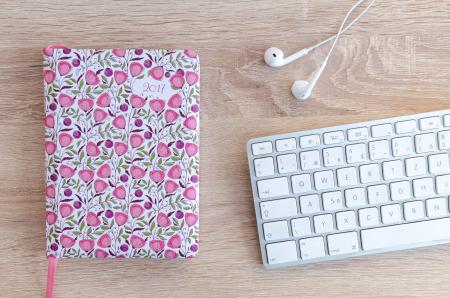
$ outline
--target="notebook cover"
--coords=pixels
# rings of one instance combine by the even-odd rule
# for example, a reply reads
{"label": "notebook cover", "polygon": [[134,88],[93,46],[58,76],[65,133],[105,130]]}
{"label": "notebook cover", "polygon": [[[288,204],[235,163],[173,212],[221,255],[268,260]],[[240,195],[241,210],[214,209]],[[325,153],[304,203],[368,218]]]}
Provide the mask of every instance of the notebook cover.
{"label": "notebook cover", "polygon": [[192,50],[94,49],[76,49],[48,47],[44,51],[45,135],[46,169],[46,217],[47,255],[59,258],[160,258],[171,259],[192,257],[198,253],[199,247],[199,63],[197,55]]}

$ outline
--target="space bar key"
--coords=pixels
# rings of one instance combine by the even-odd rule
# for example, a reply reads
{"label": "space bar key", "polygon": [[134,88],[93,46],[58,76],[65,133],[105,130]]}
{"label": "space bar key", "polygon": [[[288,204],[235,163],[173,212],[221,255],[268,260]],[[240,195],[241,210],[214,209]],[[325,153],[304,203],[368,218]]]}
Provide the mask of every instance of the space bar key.
{"label": "space bar key", "polygon": [[439,219],[412,223],[370,229],[361,231],[361,238],[363,250],[371,250],[403,246],[419,243],[450,239],[450,218]]}

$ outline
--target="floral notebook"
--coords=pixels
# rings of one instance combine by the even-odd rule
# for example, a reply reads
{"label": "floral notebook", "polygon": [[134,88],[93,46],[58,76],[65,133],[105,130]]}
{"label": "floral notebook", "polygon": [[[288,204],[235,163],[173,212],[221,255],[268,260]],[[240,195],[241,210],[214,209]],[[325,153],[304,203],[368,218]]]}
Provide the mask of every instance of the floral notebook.
{"label": "floral notebook", "polygon": [[47,256],[57,258],[162,258],[169,259],[194,257],[199,251],[199,61],[196,53],[190,50],[98,49],[74,49],[52,46],[44,49],[45,133],[46,173],[46,214]]}

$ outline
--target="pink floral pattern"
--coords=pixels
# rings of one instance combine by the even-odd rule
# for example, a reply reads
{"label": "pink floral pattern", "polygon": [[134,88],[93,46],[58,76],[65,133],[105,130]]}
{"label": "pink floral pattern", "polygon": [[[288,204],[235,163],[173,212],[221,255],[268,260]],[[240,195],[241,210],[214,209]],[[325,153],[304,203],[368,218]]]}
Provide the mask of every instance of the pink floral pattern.
{"label": "pink floral pattern", "polygon": [[47,254],[60,258],[164,258],[168,259],[193,257],[198,253],[199,209],[199,61],[195,52],[188,50],[150,50],[136,49],[130,50],[112,49],[108,50],[78,49],[47,47],[44,51],[45,118],[46,186],[46,198]]}

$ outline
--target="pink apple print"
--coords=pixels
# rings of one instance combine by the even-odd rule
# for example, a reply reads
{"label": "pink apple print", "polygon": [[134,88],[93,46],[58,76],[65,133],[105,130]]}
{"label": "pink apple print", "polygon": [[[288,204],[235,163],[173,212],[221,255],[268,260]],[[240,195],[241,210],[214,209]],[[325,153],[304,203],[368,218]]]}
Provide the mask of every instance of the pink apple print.
{"label": "pink apple print", "polygon": [[108,185],[105,181],[98,179],[94,181],[94,189],[96,192],[97,193],[101,193],[107,189]]}
{"label": "pink apple print", "polygon": [[97,245],[102,248],[107,248],[111,246],[111,239],[110,235],[106,233],[107,234],[102,235],[97,241]]}
{"label": "pink apple print", "polygon": [[94,247],[95,243],[94,244],[94,240],[90,239],[83,239],[85,240],[80,240],[79,243],[80,248],[84,251],[87,252],[91,251]]}
{"label": "pink apple print", "polygon": [[197,58],[197,53],[195,51],[187,49],[185,49],[184,52],[185,55],[191,58]]}
{"label": "pink apple print", "polygon": [[128,149],[128,145],[124,143],[120,142],[116,142],[114,145],[114,149],[117,155],[120,156],[124,155],[126,153]]}
{"label": "pink apple print", "polygon": [[192,143],[186,143],[186,145],[185,146],[187,155],[190,156],[190,157],[195,155],[196,153],[197,155],[198,150],[198,146]]}
{"label": "pink apple print", "polygon": [[166,180],[164,187],[166,194],[170,194],[175,192],[177,190],[178,186],[178,184],[170,180],[168,180],[167,182]]}
{"label": "pink apple print", "polygon": [[191,86],[197,83],[199,78],[198,74],[194,72],[188,71],[186,71],[185,75],[186,79],[186,82]]}
{"label": "pink apple print", "polygon": [[157,222],[159,227],[167,227],[171,225],[171,222],[168,216],[165,214],[161,212],[160,212],[157,217]]}
{"label": "pink apple print", "polygon": [[94,104],[93,100],[88,98],[85,98],[78,100],[78,104],[79,108],[85,112],[89,111],[93,106]]}
{"label": "pink apple print", "polygon": [[114,216],[115,221],[118,226],[121,226],[125,224],[128,220],[128,215],[124,213],[120,212],[116,212]]}
{"label": "pink apple print", "polygon": [[130,68],[130,72],[133,78],[141,74],[143,70],[143,66],[138,62],[132,62],[129,67]]}
{"label": "pink apple print", "polygon": [[174,234],[169,240],[168,239],[167,246],[174,249],[180,248],[181,244],[181,239],[179,235],[178,234]]}
{"label": "pink apple print", "polygon": [[198,219],[198,216],[196,214],[192,213],[186,213],[185,215],[185,219],[186,223],[188,226],[192,226],[196,224]]}
{"label": "pink apple print", "polygon": [[58,64],[58,71],[61,76],[64,76],[68,74],[71,70],[71,64],[66,61],[60,61]]}
{"label": "pink apple print", "polygon": [[157,183],[161,182],[164,178],[165,175],[163,171],[159,170],[154,170],[150,171],[150,179],[156,183]]}
{"label": "pink apple print", "polygon": [[190,116],[184,120],[183,124],[187,129],[194,130],[197,128],[197,121],[195,117],[196,116]]}
{"label": "pink apple print", "polygon": [[115,117],[112,123],[114,127],[115,127],[119,129],[125,129],[126,125],[126,120],[124,116],[125,115],[118,115],[120,116]]}
{"label": "pink apple print", "polygon": [[49,225],[53,225],[56,222],[57,218],[57,214],[54,212],[50,211],[46,211],[46,221]]}
{"label": "pink apple print", "polygon": [[97,215],[93,212],[88,212],[86,216],[86,222],[88,226],[95,227],[99,226],[101,223],[101,222]]}
{"label": "pink apple print", "polygon": [[171,96],[168,102],[169,107],[176,109],[177,108],[181,107],[182,101],[182,99],[180,95],[179,94],[175,94]]}
{"label": "pink apple print", "polygon": [[88,169],[84,169],[79,171],[78,174],[81,180],[85,182],[86,183],[90,182],[93,179],[94,175],[94,171]]}
{"label": "pink apple print", "polygon": [[109,164],[106,163],[100,167],[97,171],[97,176],[101,178],[109,178],[111,174],[111,169],[109,165]]}
{"label": "pink apple print", "polygon": [[56,144],[54,142],[50,141],[45,141],[45,150],[47,154],[52,155],[56,150]]}
{"label": "pink apple print", "polygon": [[113,49],[112,51],[114,55],[118,56],[119,57],[124,57],[126,53],[126,50],[124,49]]}
{"label": "pink apple print", "polygon": [[61,235],[59,240],[61,244],[64,248],[70,248],[74,246],[75,245],[75,241],[72,237],[65,235]]}
{"label": "pink apple print", "polygon": [[164,70],[162,66],[157,66],[151,69],[150,70],[150,75],[151,75],[153,79],[157,80],[161,80],[163,78],[164,74]]}
{"label": "pink apple print", "polygon": [[145,175],[146,171],[142,168],[138,166],[133,165],[132,167],[131,165],[130,172],[133,179],[142,179]]}
{"label": "pink apple print", "polygon": [[174,259],[178,257],[178,253],[172,250],[166,250],[164,253],[164,257],[167,259]]}
{"label": "pink apple print", "polygon": [[186,199],[191,200],[195,200],[197,195],[196,190],[194,186],[190,186],[184,190],[183,195]]}
{"label": "pink apple print", "polygon": [[62,177],[65,178],[70,178],[74,175],[75,171],[74,169],[68,166],[62,164],[59,169],[59,171]]}
{"label": "pink apple print", "polygon": [[173,179],[179,179],[181,176],[181,167],[178,165],[174,165],[169,169],[168,174],[168,176]]}
{"label": "pink apple print", "polygon": [[135,108],[142,108],[145,104],[145,99],[137,95],[133,94],[132,94],[130,98],[130,102],[132,107]]}
{"label": "pink apple print", "polygon": [[69,146],[72,142],[73,138],[70,134],[66,133],[61,133],[58,138],[59,140],[59,145],[60,143],[61,147],[65,147]]}
{"label": "pink apple print", "polygon": [[74,101],[74,99],[70,96],[64,93],[60,93],[60,95],[58,97],[58,103],[63,107],[69,107],[73,105]]}
{"label": "pink apple print", "polygon": [[100,83],[100,79],[98,77],[96,73],[91,70],[87,70],[85,76],[86,83],[89,85],[96,85]]}
{"label": "pink apple print", "polygon": [[50,128],[54,128],[54,124],[55,124],[54,120],[54,116],[52,115],[47,115],[44,119],[45,127]]}
{"label": "pink apple print", "polygon": [[165,245],[164,241],[160,240],[151,240],[150,243],[150,247],[154,252],[158,253],[164,249],[164,245]]}
{"label": "pink apple print", "polygon": [[173,87],[177,89],[181,88],[183,85],[185,81],[183,76],[178,74],[174,74],[170,79],[170,83],[171,81],[172,87]]}
{"label": "pink apple print", "polygon": [[174,112],[176,111],[170,110],[166,110],[165,113],[165,119],[167,123],[172,123],[179,117],[178,113]]}
{"label": "pink apple print", "polygon": [[114,78],[115,82],[119,85],[123,84],[127,79],[128,77],[127,73],[124,73],[126,72],[120,70],[116,70],[115,72],[114,70]]}
{"label": "pink apple print", "polygon": [[73,206],[67,203],[61,203],[59,207],[59,211],[62,217],[65,218],[71,215],[74,209]]}
{"label": "pink apple print", "polygon": [[141,146],[144,140],[142,136],[138,134],[132,134],[130,137],[130,143],[133,148],[137,148],[137,147]]}
{"label": "pink apple print", "polygon": [[126,195],[126,191],[124,187],[125,186],[119,186],[115,188],[113,192],[113,196],[118,199],[125,199]]}
{"label": "pink apple print", "polygon": [[45,194],[46,192],[46,197],[49,198],[54,199],[56,194],[55,190],[55,186],[53,185],[49,185],[46,187]]}
{"label": "pink apple print", "polygon": [[96,249],[94,252],[95,259],[96,258],[100,259],[107,258],[109,254],[105,251],[101,249]]}
{"label": "pink apple print", "polygon": [[43,73],[44,81],[48,84],[52,83],[55,79],[56,78],[56,74],[51,70],[44,70]]}
{"label": "pink apple print", "polygon": [[47,56],[53,56],[54,50],[54,46],[52,45],[50,45],[45,48],[43,48],[43,53]]}
{"label": "pink apple print", "polygon": [[152,99],[154,100],[150,100],[149,105],[150,103],[150,108],[155,112],[157,113],[163,110],[165,106],[165,102],[163,100],[159,99]]}
{"label": "pink apple print", "polygon": [[157,147],[157,153],[159,157],[166,157],[170,156],[171,153],[167,145],[163,143],[159,143]]}
{"label": "pink apple print", "polygon": [[146,240],[138,236],[134,235],[133,234],[130,238],[130,242],[132,247],[135,249],[139,249],[145,246]]}
{"label": "pink apple print", "polygon": [[130,214],[132,218],[136,218],[140,217],[143,213],[144,210],[143,207],[137,204],[134,204],[130,206]]}
{"label": "pink apple print", "polygon": [[89,141],[86,146],[86,152],[88,156],[92,156],[94,157],[99,156],[101,152],[100,151],[99,147],[93,142]]}
{"label": "pink apple print", "polygon": [[99,108],[98,108],[96,109],[95,109],[93,114],[94,116],[94,120],[98,123],[102,122],[107,118],[108,114],[106,112]]}
{"label": "pink apple print", "polygon": [[98,97],[96,102],[97,106],[102,107],[109,107],[111,102],[111,100],[110,95],[106,92],[105,92]]}

